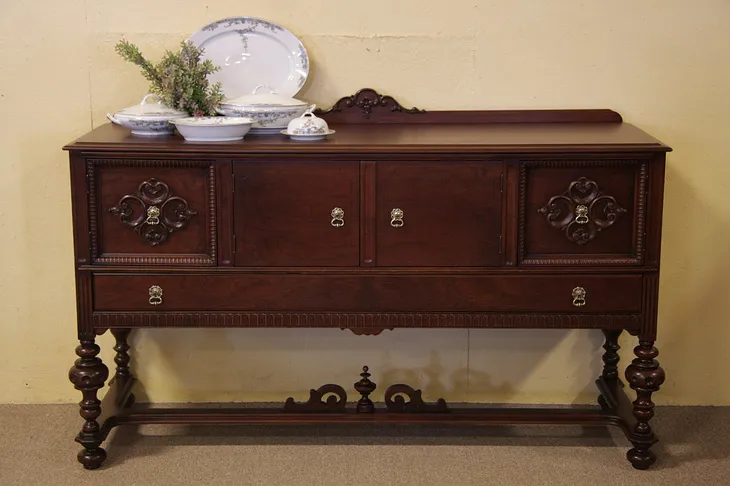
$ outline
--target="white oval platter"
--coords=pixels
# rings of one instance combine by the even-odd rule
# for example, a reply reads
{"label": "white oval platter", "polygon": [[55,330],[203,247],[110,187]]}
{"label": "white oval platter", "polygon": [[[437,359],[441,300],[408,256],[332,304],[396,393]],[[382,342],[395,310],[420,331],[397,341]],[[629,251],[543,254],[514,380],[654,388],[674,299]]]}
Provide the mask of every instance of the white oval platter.
{"label": "white oval platter", "polygon": [[309,58],[306,50],[298,38],[282,26],[263,19],[251,17],[230,17],[210,23],[191,35],[189,39],[196,46],[204,49],[203,58],[210,60],[221,69],[209,76],[210,83],[221,82],[223,93],[226,100],[253,93],[257,86],[266,85],[279,94],[292,97],[298,93],[305,83],[309,73]]}

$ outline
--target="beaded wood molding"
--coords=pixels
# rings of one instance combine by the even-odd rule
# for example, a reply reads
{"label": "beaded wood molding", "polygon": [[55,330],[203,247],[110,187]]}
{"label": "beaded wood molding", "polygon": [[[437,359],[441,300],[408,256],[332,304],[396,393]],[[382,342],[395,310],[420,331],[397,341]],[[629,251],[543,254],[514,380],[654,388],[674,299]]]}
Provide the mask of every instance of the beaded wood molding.
{"label": "beaded wood molding", "polygon": [[145,327],[256,327],[325,328],[356,329],[433,328],[532,328],[639,329],[641,323],[638,315],[632,314],[519,314],[493,313],[291,313],[269,312],[93,312],[94,327],[99,331],[114,328]]}

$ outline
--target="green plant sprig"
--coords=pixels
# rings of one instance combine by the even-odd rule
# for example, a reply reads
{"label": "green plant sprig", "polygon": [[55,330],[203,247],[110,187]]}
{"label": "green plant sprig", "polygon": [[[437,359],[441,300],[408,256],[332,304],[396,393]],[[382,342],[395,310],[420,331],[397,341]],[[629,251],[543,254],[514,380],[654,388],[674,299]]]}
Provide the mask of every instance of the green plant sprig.
{"label": "green plant sprig", "polygon": [[200,61],[204,51],[188,41],[182,41],[178,52],[166,51],[162,59],[158,64],[154,65],[145,58],[137,46],[125,40],[120,40],[115,46],[116,52],[124,59],[140,67],[143,75],[150,84],[150,92],[159,96],[162,102],[166,105],[194,116],[216,115],[215,107],[223,100],[220,83],[210,84],[207,76],[221,69],[209,60]]}

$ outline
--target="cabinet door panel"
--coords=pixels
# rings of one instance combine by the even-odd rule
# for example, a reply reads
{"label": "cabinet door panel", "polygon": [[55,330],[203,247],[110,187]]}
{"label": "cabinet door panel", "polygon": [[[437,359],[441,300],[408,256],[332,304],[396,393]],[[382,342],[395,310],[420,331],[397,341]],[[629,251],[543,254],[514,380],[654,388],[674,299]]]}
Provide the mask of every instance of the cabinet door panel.
{"label": "cabinet door panel", "polygon": [[216,264],[215,230],[216,208],[214,203],[215,185],[214,164],[209,161],[159,160],[114,160],[101,159],[89,161],[88,169],[90,200],[92,258],[98,264]]}
{"label": "cabinet door panel", "polygon": [[647,161],[629,160],[573,160],[569,161],[528,161],[521,164],[521,211],[520,264],[642,264],[645,224]]}
{"label": "cabinet door panel", "polygon": [[254,161],[234,163],[235,181],[234,211],[236,246],[236,266],[357,266],[359,262],[359,170],[357,162],[317,162]]}
{"label": "cabinet door panel", "polygon": [[500,264],[501,204],[501,164],[493,162],[390,162],[378,164],[376,180],[376,257],[378,266],[491,266]]}

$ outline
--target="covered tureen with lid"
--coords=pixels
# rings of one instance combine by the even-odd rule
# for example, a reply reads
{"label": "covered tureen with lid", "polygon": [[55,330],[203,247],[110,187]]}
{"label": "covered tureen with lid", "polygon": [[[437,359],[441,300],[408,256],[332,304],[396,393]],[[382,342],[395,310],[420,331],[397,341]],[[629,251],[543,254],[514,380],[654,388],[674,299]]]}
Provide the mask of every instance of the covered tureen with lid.
{"label": "covered tureen with lid", "polygon": [[[286,128],[290,121],[300,116],[306,111],[315,107],[303,101],[275,93],[271,88],[261,85],[256,88],[252,94],[245,95],[222,102],[217,109],[218,113],[227,116],[251,118],[254,122],[250,133],[268,133],[275,134]],[[264,89],[268,89],[269,93],[258,93]]]}
{"label": "covered tureen with lid", "polygon": [[[168,122],[173,119],[185,118],[189,116],[186,112],[180,111],[172,108],[159,102],[156,95],[152,94],[148,94],[142,100],[140,104],[136,105],[120,110],[113,115],[107,113],[107,118],[114,123],[130,129],[134,135],[150,136],[161,135],[171,135],[174,131],[174,126]],[[149,102],[149,100],[155,98],[158,102]]]}

